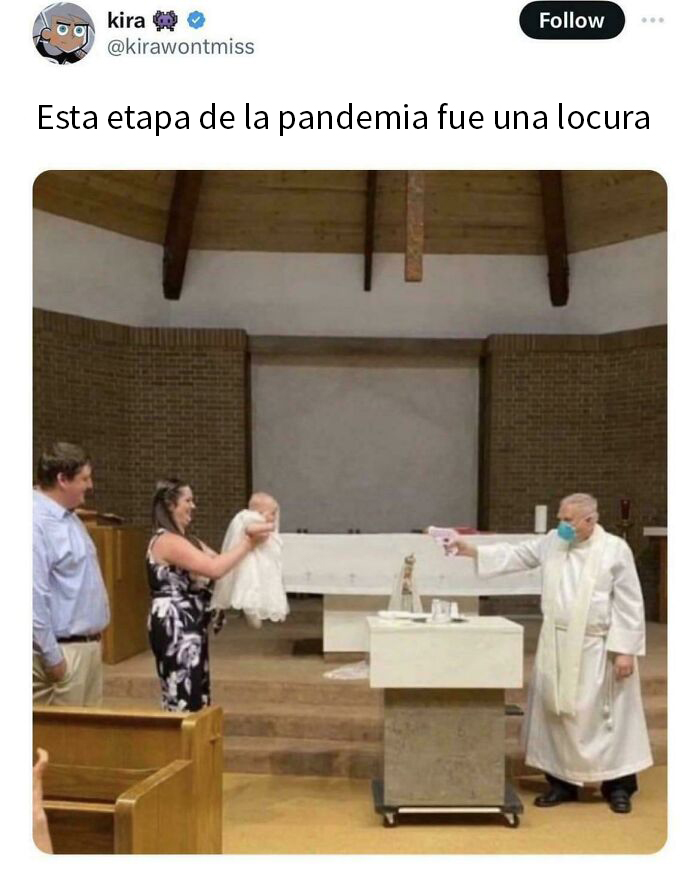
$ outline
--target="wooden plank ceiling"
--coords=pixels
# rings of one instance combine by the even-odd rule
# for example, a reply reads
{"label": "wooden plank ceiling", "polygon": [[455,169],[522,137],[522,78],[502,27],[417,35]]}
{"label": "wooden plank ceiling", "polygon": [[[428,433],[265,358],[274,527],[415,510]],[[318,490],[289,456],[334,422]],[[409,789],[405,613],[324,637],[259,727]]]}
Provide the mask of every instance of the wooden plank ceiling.
{"label": "wooden plank ceiling", "polygon": [[[367,171],[205,171],[192,233],[191,249],[363,254],[366,250]],[[538,171],[425,171],[424,254],[544,254],[546,250],[541,187]],[[47,171],[38,177],[34,186],[34,207],[161,245],[165,237],[176,171],[90,171]],[[562,176],[569,253],[653,234],[666,229],[666,186],[661,176],[648,171],[565,171]],[[377,172],[373,252],[405,252],[406,207],[405,174],[402,170]]]}

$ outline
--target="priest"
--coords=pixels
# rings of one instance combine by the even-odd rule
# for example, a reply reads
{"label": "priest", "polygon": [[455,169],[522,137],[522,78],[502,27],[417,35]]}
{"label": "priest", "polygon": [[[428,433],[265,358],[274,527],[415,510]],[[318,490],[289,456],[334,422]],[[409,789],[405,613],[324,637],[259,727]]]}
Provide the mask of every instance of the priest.
{"label": "priest", "polygon": [[479,576],[491,576],[543,567],[542,621],[523,730],[527,764],[544,771],[550,790],[534,799],[537,806],[546,807],[577,800],[580,785],[600,782],[602,793],[614,813],[629,813],[632,795],[637,789],[637,772],[652,765],[636,658],[645,654],[645,621],[642,595],[631,549],[623,539],[605,531],[598,523],[597,501],[590,495],[579,493],[565,497],[560,503],[558,528],[536,540],[475,546],[455,534],[447,548],[475,559]]}

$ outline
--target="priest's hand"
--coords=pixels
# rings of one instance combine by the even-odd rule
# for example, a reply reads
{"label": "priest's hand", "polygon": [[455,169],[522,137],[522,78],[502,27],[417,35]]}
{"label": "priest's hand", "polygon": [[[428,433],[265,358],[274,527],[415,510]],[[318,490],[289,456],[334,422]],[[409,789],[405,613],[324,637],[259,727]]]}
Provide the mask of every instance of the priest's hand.
{"label": "priest's hand", "polygon": [[618,680],[624,679],[632,675],[634,671],[634,656],[619,653],[615,655],[614,662],[615,677]]}

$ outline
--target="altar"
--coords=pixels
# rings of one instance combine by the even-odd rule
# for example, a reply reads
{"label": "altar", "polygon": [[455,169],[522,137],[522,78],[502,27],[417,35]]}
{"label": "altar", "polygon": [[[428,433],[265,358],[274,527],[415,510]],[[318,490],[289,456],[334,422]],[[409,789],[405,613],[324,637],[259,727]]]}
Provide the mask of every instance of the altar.
{"label": "altar", "polygon": [[438,624],[423,614],[409,618],[370,617],[367,621],[370,638],[370,687],[384,690],[384,738],[383,779],[373,785],[375,809],[384,816],[385,825],[396,825],[400,813],[501,813],[512,827],[518,825],[522,806],[505,773],[505,690],[523,687],[523,627],[502,617],[473,616]]}
{"label": "altar", "polygon": [[[323,596],[323,648],[325,653],[363,653],[369,650],[367,618],[386,608],[406,555],[415,555],[414,583],[428,610],[433,597],[457,601],[462,614],[478,614],[478,596],[515,595],[541,595],[541,569],[483,579],[478,577],[473,559],[445,555],[441,546],[428,534],[386,534],[283,534],[283,581],[287,592],[319,594]],[[476,544],[503,542],[515,543],[543,536],[535,534],[493,534],[467,535],[468,542]]]}

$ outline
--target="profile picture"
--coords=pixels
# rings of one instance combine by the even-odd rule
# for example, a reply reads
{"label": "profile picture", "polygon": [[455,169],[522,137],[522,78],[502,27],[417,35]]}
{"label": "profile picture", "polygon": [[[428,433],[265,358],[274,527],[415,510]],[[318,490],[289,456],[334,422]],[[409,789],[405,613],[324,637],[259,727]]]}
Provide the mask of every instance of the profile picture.
{"label": "profile picture", "polygon": [[73,64],[83,59],[89,52],[94,44],[95,32],[93,21],[89,14],[79,5],[69,2],[57,2],[48,6],[39,13],[33,25],[33,40],[38,53],[54,64]]}

